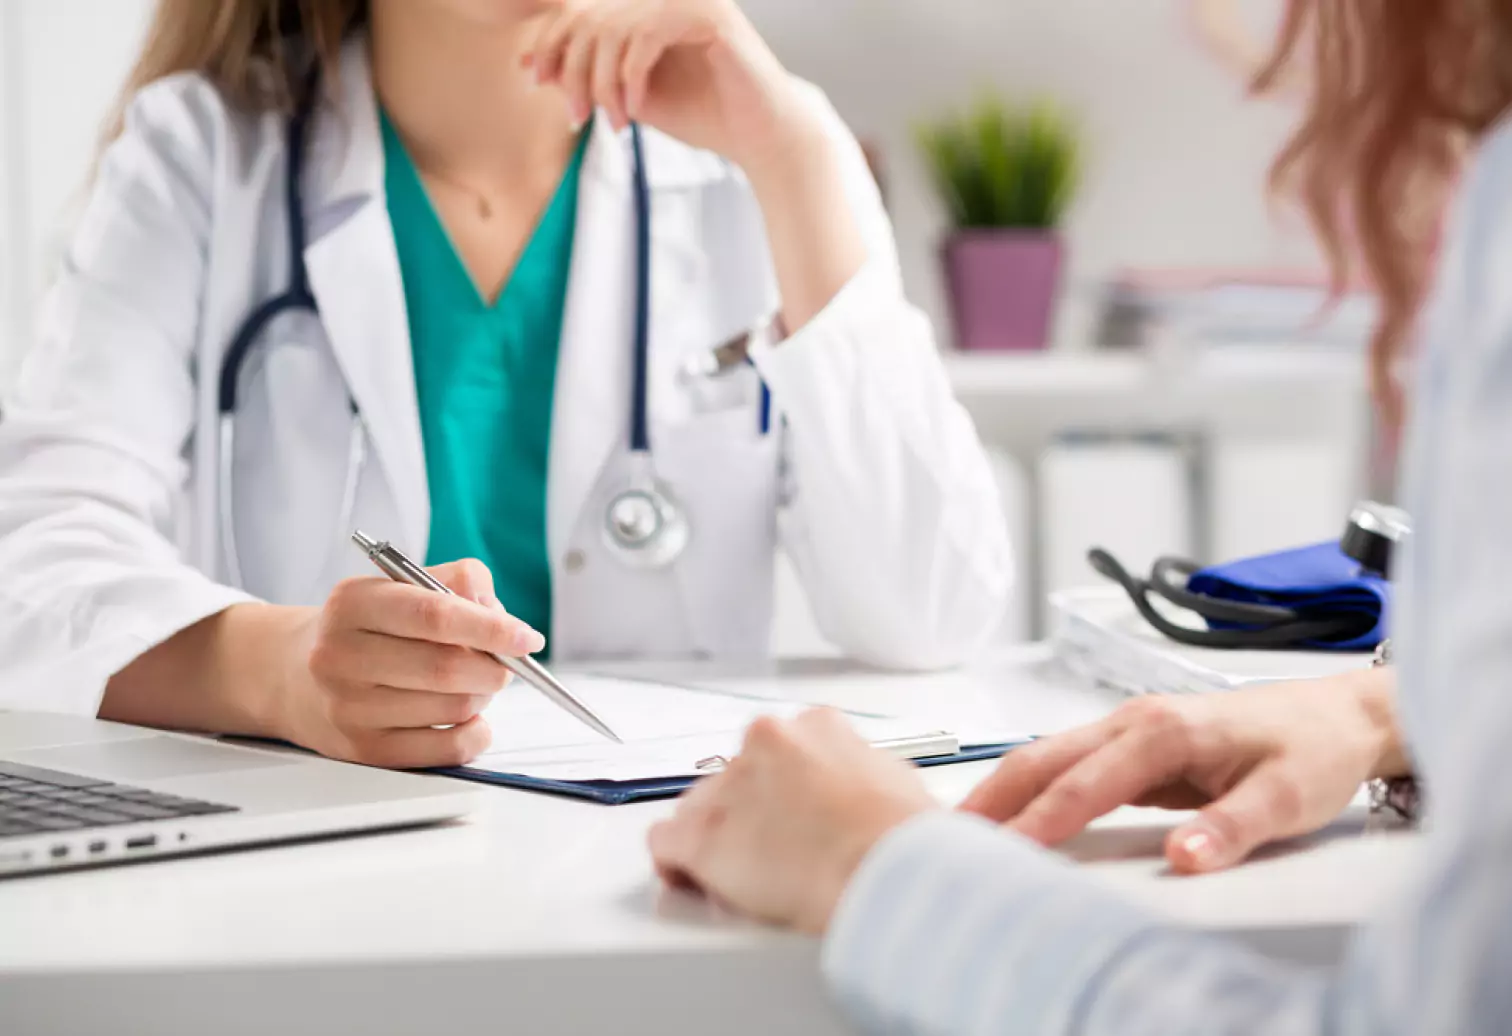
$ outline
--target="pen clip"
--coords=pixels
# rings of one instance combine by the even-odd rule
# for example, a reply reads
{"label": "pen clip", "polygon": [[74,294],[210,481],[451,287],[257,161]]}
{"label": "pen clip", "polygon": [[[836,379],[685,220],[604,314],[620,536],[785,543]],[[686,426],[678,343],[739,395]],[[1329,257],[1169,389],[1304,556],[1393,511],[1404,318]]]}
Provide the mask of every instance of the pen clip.
{"label": "pen clip", "polygon": [[352,540],[382,572],[395,581],[417,586],[435,592],[454,594],[452,590],[410,559],[386,540],[376,540],[359,529],[353,531]]}

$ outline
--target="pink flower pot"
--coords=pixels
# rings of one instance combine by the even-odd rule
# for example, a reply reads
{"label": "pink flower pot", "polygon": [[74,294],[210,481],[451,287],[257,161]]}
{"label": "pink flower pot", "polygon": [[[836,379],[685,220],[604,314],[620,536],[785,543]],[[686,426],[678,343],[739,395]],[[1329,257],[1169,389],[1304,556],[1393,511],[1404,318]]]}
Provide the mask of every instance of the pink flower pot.
{"label": "pink flower pot", "polygon": [[1051,317],[1058,290],[1062,257],[1062,243],[1052,232],[983,229],[954,232],[944,245],[943,256],[957,343],[963,350],[1015,350],[1044,348],[1049,340]]}

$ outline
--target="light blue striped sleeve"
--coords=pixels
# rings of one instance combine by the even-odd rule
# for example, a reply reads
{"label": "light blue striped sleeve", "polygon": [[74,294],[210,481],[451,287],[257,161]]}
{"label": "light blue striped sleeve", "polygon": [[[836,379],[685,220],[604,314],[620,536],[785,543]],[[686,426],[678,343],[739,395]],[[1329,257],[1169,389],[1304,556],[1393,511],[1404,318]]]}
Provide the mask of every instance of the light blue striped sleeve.
{"label": "light blue striped sleeve", "polygon": [[[1172,929],[1091,883],[1054,857],[975,817],[936,811],[916,818],[888,834],[866,858],[841,902],[824,949],[824,968],[842,1003],[867,1032],[921,1034],[1081,1033],[1164,1036],[1235,1031],[1218,1022],[1245,1019],[1246,1031],[1303,1035],[1317,1030],[1323,985],[1317,980],[1193,932]],[[1193,970],[1205,961],[1215,983],[1200,981]]]}

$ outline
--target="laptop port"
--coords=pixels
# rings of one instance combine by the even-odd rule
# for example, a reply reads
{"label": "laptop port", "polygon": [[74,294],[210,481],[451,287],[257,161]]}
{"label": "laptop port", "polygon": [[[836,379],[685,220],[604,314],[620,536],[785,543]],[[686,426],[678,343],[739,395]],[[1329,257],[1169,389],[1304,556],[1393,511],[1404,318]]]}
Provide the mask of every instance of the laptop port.
{"label": "laptop port", "polygon": [[127,839],[124,844],[127,850],[147,848],[154,846],[157,842],[157,836],[148,834]]}
{"label": "laptop port", "polygon": [[93,854],[97,854],[105,851],[107,847],[106,841],[102,840],[94,840],[89,843],[88,848],[89,853]]}
{"label": "laptop port", "polygon": [[59,844],[52,847],[50,851],[50,856],[55,859],[59,859],[67,857],[70,851],[68,845]]}

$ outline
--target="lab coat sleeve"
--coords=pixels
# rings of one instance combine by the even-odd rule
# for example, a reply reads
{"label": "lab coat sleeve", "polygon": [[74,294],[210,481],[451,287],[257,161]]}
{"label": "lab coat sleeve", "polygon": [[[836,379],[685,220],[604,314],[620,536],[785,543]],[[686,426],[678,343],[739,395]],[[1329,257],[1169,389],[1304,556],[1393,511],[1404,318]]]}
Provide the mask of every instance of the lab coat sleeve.
{"label": "lab coat sleeve", "polygon": [[815,93],[842,159],[850,203],[865,237],[869,256],[864,268],[811,321],[781,342],[759,341],[751,352],[783,422],[792,491],[779,519],[781,542],[794,563],[821,630],[832,643],[854,657],[888,667],[926,670],[966,660],[1000,628],[1013,573],[1010,543],[994,476],[973,424],[952,393],[927,317],[905,299],[891,228],[861,149],[830,106]]}
{"label": "lab coat sleeve", "polygon": [[124,132],[105,152],[87,207],[45,303],[35,343],[25,358],[0,422],[0,667],[0,707],[94,714],[109,678],[142,652],[185,627],[247,597],[207,578],[182,560],[175,542],[175,509],[186,484],[186,453],[196,411],[192,355],[205,276],[216,130],[225,117],[219,101],[206,83],[182,75],[148,86],[130,106]]}

